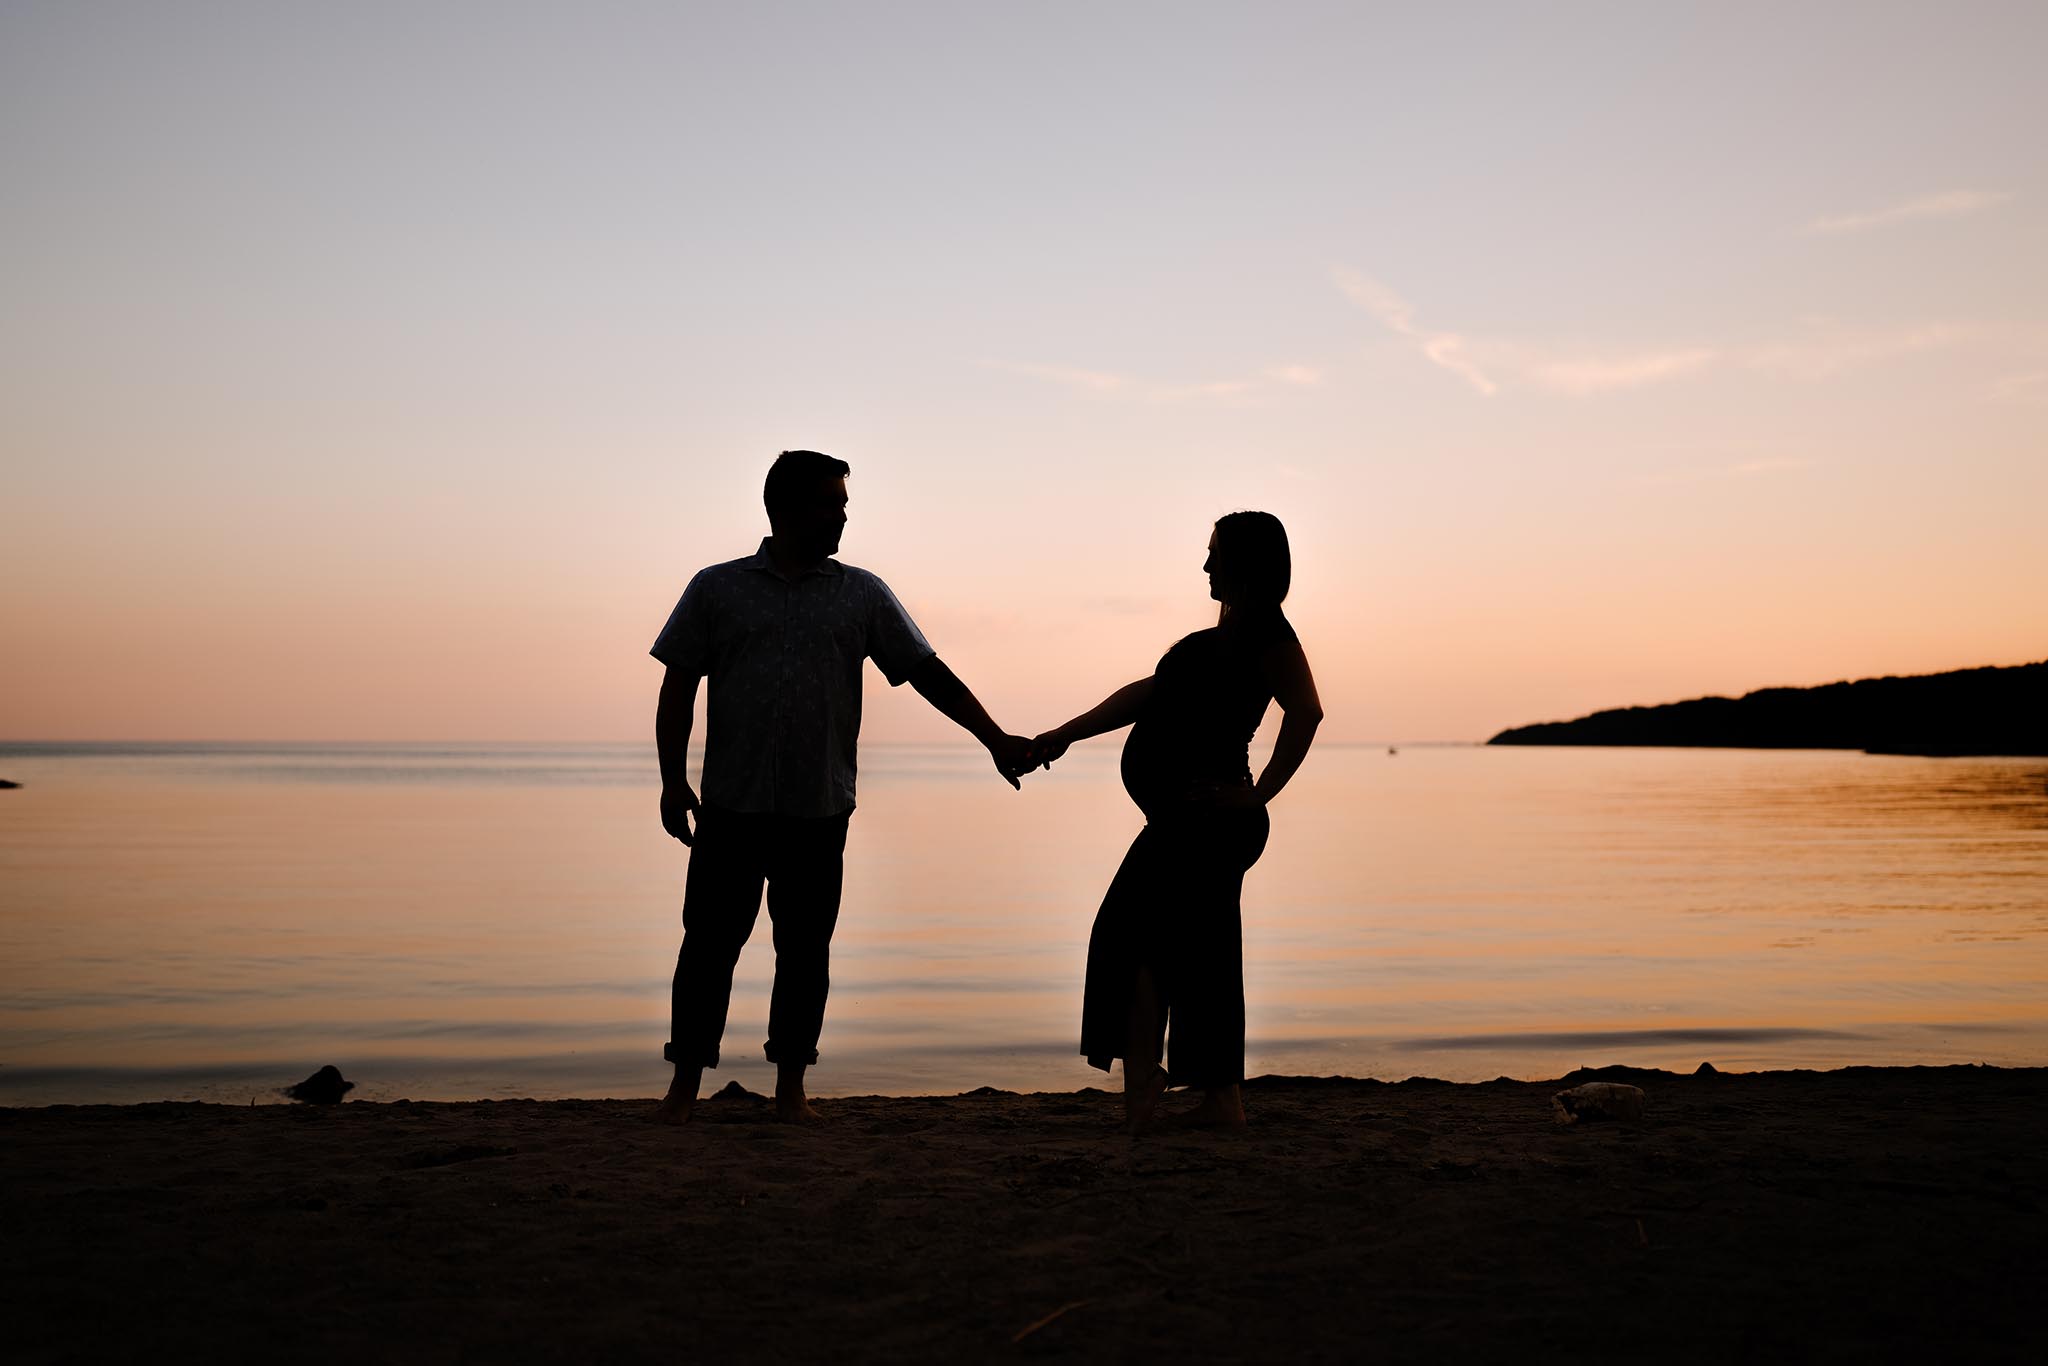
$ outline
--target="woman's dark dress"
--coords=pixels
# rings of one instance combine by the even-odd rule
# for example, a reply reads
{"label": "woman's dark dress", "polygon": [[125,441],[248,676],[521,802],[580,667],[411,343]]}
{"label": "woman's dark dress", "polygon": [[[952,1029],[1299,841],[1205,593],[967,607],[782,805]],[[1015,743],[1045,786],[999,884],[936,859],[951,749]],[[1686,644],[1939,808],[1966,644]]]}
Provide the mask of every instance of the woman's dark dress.
{"label": "woman's dark dress", "polygon": [[1123,785],[1147,818],[1105,895],[1090,937],[1080,1052],[1104,1071],[1127,1050],[1131,1005],[1140,967],[1150,967],[1170,1036],[1169,1070],[1173,1084],[1215,1087],[1242,1081],[1245,1025],[1240,898],[1243,875],[1262,853],[1270,826],[1263,806],[1222,810],[1202,802],[1197,789],[1218,783],[1250,787],[1248,745],[1273,696],[1260,660],[1272,646],[1296,637],[1277,610],[1256,617],[1234,610],[1226,624],[1183,637],[1157,664],[1151,697],[1128,737],[1122,756]]}

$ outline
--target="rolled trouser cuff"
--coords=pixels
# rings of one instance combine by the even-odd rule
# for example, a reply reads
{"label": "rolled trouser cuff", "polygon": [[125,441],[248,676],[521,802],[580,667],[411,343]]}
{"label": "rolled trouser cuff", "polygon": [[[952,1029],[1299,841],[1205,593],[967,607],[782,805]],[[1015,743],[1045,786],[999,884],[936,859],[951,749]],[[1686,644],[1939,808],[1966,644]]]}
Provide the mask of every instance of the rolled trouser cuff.
{"label": "rolled trouser cuff", "polygon": [[806,1066],[817,1065],[819,1055],[815,1048],[802,1049],[787,1047],[778,1047],[775,1041],[771,1040],[764,1045],[764,1054],[768,1062],[776,1065],[795,1064],[799,1063]]}
{"label": "rolled trouser cuff", "polygon": [[663,1055],[665,1061],[681,1066],[693,1066],[715,1070],[719,1065],[719,1049],[715,1046],[710,1049],[707,1055],[700,1051],[682,1047],[673,1042],[664,1044]]}

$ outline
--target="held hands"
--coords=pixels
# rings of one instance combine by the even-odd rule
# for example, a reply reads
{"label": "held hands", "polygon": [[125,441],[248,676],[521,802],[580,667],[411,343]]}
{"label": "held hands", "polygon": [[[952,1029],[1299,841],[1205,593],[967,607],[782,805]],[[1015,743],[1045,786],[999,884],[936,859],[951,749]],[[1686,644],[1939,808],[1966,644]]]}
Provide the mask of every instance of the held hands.
{"label": "held hands", "polygon": [[998,772],[1013,788],[1021,789],[1020,776],[1038,765],[1033,755],[1033,742],[1021,736],[1004,734],[989,743],[988,748]]}
{"label": "held hands", "polygon": [[663,827],[668,833],[686,846],[693,845],[695,832],[692,823],[699,808],[698,798],[687,782],[664,786],[660,802],[660,811]]}
{"label": "held hands", "polygon": [[1014,788],[1022,788],[1018,778],[1036,768],[1048,768],[1066,752],[1069,743],[1055,731],[1047,731],[1031,739],[1013,735],[1004,735],[988,747],[999,772]]}

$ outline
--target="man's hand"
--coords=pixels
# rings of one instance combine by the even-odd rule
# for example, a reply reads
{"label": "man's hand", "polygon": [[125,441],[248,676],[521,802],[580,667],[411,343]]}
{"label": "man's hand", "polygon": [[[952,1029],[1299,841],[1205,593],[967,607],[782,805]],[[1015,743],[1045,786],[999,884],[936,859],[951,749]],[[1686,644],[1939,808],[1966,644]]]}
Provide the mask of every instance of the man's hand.
{"label": "man's hand", "polygon": [[667,832],[686,846],[694,845],[694,833],[691,820],[699,808],[698,798],[687,782],[663,787],[660,805],[662,825]]}
{"label": "man's hand", "polygon": [[1033,765],[1049,769],[1052,763],[1062,757],[1069,747],[1067,742],[1057,730],[1040,733],[1031,743]]}
{"label": "man's hand", "polygon": [[999,774],[1015,788],[1021,789],[1020,775],[1036,766],[1037,761],[1033,756],[1033,742],[1021,736],[1004,734],[988,744],[988,748]]}

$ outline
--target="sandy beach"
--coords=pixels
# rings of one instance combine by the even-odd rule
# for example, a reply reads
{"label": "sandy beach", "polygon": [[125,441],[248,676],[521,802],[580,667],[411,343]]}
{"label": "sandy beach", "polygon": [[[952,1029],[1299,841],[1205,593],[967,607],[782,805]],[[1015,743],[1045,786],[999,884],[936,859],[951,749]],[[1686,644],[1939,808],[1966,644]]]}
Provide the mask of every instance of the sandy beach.
{"label": "sandy beach", "polygon": [[[2048,1069],[1858,1069],[1703,1076],[1608,1068],[1551,1082],[1440,1083],[1263,1078],[1247,1087],[1250,1132],[1125,1138],[1107,1093],[822,1099],[817,1129],[777,1126],[758,1096],[709,1099],[686,1130],[645,1125],[646,1100],[231,1107],[185,1104],[0,1110],[0,1253],[15,1361],[95,1360],[168,1352],[211,1359],[588,1361],[1005,1359],[1318,1360],[1623,1356],[1651,1360],[1838,1358],[2034,1359],[2045,1341],[2036,1300],[2048,1268],[2038,1147],[2048,1114]],[[1559,1126],[1549,1100],[1562,1084],[1627,1080],[1649,1095],[1644,1124]]]}

